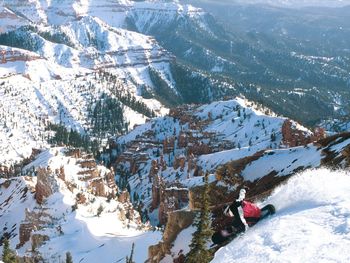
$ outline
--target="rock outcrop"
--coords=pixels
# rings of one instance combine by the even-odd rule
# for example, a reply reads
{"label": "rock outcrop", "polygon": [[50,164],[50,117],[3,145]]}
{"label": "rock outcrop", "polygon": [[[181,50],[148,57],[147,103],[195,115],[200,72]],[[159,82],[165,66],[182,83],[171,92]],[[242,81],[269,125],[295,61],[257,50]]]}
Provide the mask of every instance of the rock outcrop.
{"label": "rock outcrop", "polygon": [[147,262],[152,263],[156,263],[160,262],[162,258],[164,258],[166,254],[170,253],[170,249],[172,244],[175,240],[178,234],[184,229],[188,227],[192,224],[195,217],[195,213],[191,211],[177,211],[169,213],[169,215],[167,224],[165,228],[162,241],[156,245],[149,247],[149,258]]}
{"label": "rock outcrop", "polygon": [[[25,211],[25,220],[20,224],[19,231],[19,243],[16,248],[18,248],[22,247],[27,241],[31,240],[32,235],[33,231],[39,230],[49,224],[52,224],[53,220],[52,216],[44,211],[40,209],[33,211],[29,211],[27,208]],[[37,242],[39,239],[38,237]]]}
{"label": "rock outcrop", "polygon": [[189,199],[188,194],[189,196],[189,190],[186,188],[182,188],[175,186],[174,187],[170,187],[163,190],[161,193],[159,209],[159,223],[163,225],[166,224],[170,213],[174,211],[178,210],[184,207],[188,204]]}
{"label": "rock outcrop", "polygon": [[282,143],[286,146],[290,147],[294,147],[308,144],[309,143],[325,138],[325,130],[321,128],[316,128],[314,132],[312,133],[304,128],[299,127],[299,125],[295,122],[288,119],[286,120],[285,120],[282,126],[282,134],[283,138]]}
{"label": "rock outcrop", "polygon": [[53,194],[54,192],[58,191],[58,185],[54,173],[52,173],[50,169],[40,168],[38,168],[37,173],[37,178],[36,191],[35,198],[38,204],[42,204],[46,198]]}

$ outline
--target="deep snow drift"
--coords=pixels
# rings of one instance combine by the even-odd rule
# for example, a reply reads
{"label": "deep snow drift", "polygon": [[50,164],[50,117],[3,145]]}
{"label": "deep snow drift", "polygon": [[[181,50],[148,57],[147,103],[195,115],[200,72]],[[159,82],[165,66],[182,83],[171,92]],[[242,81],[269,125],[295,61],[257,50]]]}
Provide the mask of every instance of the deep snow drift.
{"label": "deep snow drift", "polygon": [[293,177],[285,185],[279,186],[264,203],[271,203],[275,205],[277,210],[276,214],[268,220],[260,222],[241,237],[236,239],[216,253],[213,263],[230,262],[316,262],[350,262],[350,255],[345,251],[350,251],[350,173],[320,169],[316,170],[309,170]]}

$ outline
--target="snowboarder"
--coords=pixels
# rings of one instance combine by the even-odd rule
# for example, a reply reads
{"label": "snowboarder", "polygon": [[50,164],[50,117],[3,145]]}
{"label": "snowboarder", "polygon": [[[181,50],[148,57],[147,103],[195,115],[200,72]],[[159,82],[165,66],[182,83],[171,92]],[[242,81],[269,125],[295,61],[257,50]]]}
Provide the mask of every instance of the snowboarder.
{"label": "snowboarder", "polygon": [[262,219],[269,215],[274,214],[275,210],[273,205],[267,205],[261,209],[256,205],[252,203],[245,200],[246,190],[241,188],[238,198],[232,204],[227,206],[224,211],[224,215],[229,217],[233,217],[232,224],[224,229],[217,232],[213,235],[212,239],[215,244],[219,244],[230,238],[232,238],[239,234],[248,230],[250,226],[252,226]]}
{"label": "snowboarder", "polygon": [[239,193],[239,197],[229,206],[227,206],[224,212],[225,215],[233,218],[232,226],[236,229],[236,233],[247,231],[250,226],[258,222],[261,216],[261,211],[259,207],[252,203],[245,200],[246,190],[242,188]]}

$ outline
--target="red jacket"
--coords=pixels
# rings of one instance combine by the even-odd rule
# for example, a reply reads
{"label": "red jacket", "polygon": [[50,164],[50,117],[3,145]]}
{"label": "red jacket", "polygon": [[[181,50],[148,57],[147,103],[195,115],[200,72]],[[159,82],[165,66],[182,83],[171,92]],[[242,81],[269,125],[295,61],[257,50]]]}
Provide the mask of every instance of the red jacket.
{"label": "red jacket", "polygon": [[247,201],[242,201],[242,205],[244,216],[244,218],[260,218],[261,214],[261,211],[259,207],[258,207],[254,204]]}

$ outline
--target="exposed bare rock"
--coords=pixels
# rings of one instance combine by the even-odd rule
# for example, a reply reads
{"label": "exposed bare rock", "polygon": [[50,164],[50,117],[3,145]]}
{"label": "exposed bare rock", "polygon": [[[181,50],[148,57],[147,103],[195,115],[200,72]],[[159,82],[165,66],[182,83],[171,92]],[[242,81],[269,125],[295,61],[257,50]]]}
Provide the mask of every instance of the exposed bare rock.
{"label": "exposed bare rock", "polygon": [[77,204],[85,204],[87,200],[86,196],[82,193],[78,193],[76,196],[76,200]]}
{"label": "exposed bare rock", "polygon": [[90,169],[82,170],[78,172],[79,178],[79,180],[86,181],[93,180],[91,179],[97,178],[101,175],[100,174],[98,170],[94,168],[95,169]]}
{"label": "exposed bare rock", "polygon": [[173,137],[172,137],[165,139],[163,142],[163,152],[164,154],[168,154],[174,151],[175,143],[175,138]]}
{"label": "exposed bare rock", "polygon": [[19,228],[19,244],[15,247],[19,248],[23,246],[26,242],[30,240],[31,234],[34,229],[34,225],[35,224],[27,222],[29,223],[22,223]]}
{"label": "exposed bare rock", "polygon": [[171,187],[163,190],[160,197],[161,199],[159,207],[159,224],[163,224],[167,223],[169,213],[182,208],[188,204],[189,199],[188,194],[189,196],[189,192],[187,188]]}
{"label": "exposed bare rock", "polygon": [[95,178],[95,179],[91,181],[89,187],[94,194],[94,195],[104,197],[108,196],[107,195],[105,190],[105,186],[102,178]]}
{"label": "exposed bare rock", "polygon": [[325,138],[325,130],[321,128],[316,128],[314,132],[315,133],[308,132],[307,130],[298,128],[298,127],[297,123],[288,119],[286,120],[285,120],[282,126],[282,134],[283,138],[282,143],[287,146],[290,147],[294,147],[302,145],[305,145],[314,141],[316,141]]}
{"label": "exposed bare rock", "polygon": [[164,157],[162,154],[160,157],[160,164],[163,172],[164,171],[165,171],[167,167],[165,160],[164,162]]}
{"label": "exposed bare rock", "polygon": [[186,161],[186,157],[184,156],[178,156],[180,157],[175,157],[173,165],[173,167],[176,171],[179,167],[181,171],[184,171]]}
{"label": "exposed bare rock", "polygon": [[70,149],[65,152],[65,155],[69,157],[77,158],[81,158],[81,150],[76,148],[72,149]]}
{"label": "exposed bare rock", "polygon": [[109,188],[113,188],[117,187],[116,182],[115,184],[114,172],[112,167],[112,170],[105,175],[105,179]]}
{"label": "exposed bare rock", "polygon": [[118,198],[118,201],[122,203],[126,203],[130,202],[130,195],[128,191],[124,191],[121,193],[120,194]]}
{"label": "exposed bare rock", "polygon": [[41,59],[38,55],[32,52],[22,52],[19,50],[11,49],[13,50],[7,49],[0,49],[0,54],[1,58],[0,60],[0,64],[5,64],[9,62],[24,61],[29,61]]}
{"label": "exposed bare rock", "polygon": [[164,191],[165,185],[161,177],[159,176],[155,176],[152,185],[152,196],[151,211],[157,208],[159,205],[161,201],[162,192]]}
{"label": "exposed bare rock", "polygon": [[51,195],[55,192],[58,191],[58,187],[57,182],[55,178],[55,176],[51,171],[50,169],[40,168],[37,171],[37,177],[36,192],[35,197],[38,204],[42,204],[45,198],[49,197]]}
{"label": "exposed bare rock", "polygon": [[348,146],[344,148],[342,152],[341,152],[344,157],[345,157],[346,161],[346,166],[348,166],[349,168],[350,164],[350,145],[348,145]]}
{"label": "exposed bare rock", "polygon": [[33,234],[31,237],[32,248],[34,248],[34,249],[39,247],[45,242],[50,240],[50,239],[47,235],[37,234]]}
{"label": "exposed bare rock", "polygon": [[92,169],[96,168],[97,164],[96,166],[96,161],[93,159],[89,160],[87,159],[83,159],[81,160],[80,160],[76,163],[78,164],[83,168]]}
{"label": "exposed bare rock", "polygon": [[260,158],[264,155],[264,151],[259,151],[251,156],[245,157],[235,161],[230,162],[218,168],[216,172],[216,178],[218,181],[222,180],[230,184],[230,185],[234,185],[242,182],[243,178],[240,177],[241,172],[243,171],[248,164],[259,159]]}
{"label": "exposed bare rock", "polygon": [[6,189],[11,185],[11,180],[6,180],[6,181],[1,184],[0,183],[0,188],[3,187]]}
{"label": "exposed bare rock", "polygon": [[164,232],[162,241],[156,245],[149,247],[149,256],[148,263],[156,263],[160,262],[163,257],[170,252],[171,244],[174,242],[178,234],[184,229],[188,227],[192,224],[195,217],[195,213],[190,211],[177,211],[169,213],[168,221]]}
{"label": "exposed bare rock", "polygon": [[149,182],[152,182],[152,178],[153,179],[158,175],[159,169],[159,165],[158,160],[152,160],[151,163],[151,168],[149,172],[148,179],[149,177]]}
{"label": "exposed bare rock", "polygon": [[61,166],[59,170],[55,172],[57,173],[55,174],[58,174],[58,178],[59,178],[64,181],[65,181],[65,175],[64,166]]}

